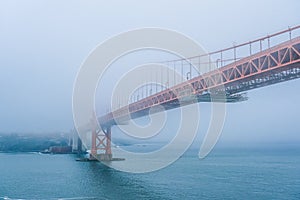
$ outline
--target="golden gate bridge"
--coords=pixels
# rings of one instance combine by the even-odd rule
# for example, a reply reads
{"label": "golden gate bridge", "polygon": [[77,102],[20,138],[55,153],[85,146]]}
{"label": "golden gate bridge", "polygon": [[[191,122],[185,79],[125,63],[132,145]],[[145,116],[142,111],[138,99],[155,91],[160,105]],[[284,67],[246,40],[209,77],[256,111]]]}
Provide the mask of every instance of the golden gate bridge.
{"label": "golden gate bridge", "polygon": [[[161,106],[166,110],[173,109],[178,107],[200,102],[218,101],[223,102],[235,102],[242,101],[247,99],[243,92],[253,89],[270,85],[298,78],[300,77],[300,33],[297,37],[295,32],[300,30],[300,26],[295,26],[279,32],[248,42],[202,55],[163,62],[171,67],[178,65],[184,66],[184,62],[188,61],[190,67],[190,71],[186,73],[186,80],[172,86],[162,89],[154,94],[149,93],[140,99],[135,98],[129,103],[103,115],[97,119],[101,127],[98,129],[96,125],[92,127],[91,156],[99,160],[108,161],[113,160],[111,146],[111,127],[120,123],[126,122],[131,119],[149,115],[149,110]],[[204,73],[196,72],[192,77],[192,65],[200,69],[203,65],[208,66],[208,70]],[[242,57],[238,57],[238,51],[242,49],[249,55]],[[285,38],[278,41],[279,36]],[[228,58],[227,54],[231,54],[231,58]],[[162,110],[157,108],[156,113]],[[92,124],[97,123],[94,119]],[[273,44],[275,40],[278,44]],[[203,60],[209,61],[204,63]]]}

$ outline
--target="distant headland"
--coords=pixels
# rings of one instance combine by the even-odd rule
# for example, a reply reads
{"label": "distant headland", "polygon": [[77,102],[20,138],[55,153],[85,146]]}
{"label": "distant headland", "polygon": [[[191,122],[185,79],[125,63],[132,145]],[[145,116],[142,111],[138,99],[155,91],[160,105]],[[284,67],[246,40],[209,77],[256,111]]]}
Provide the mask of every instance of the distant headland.
{"label": "distant headland", "polygon": [[0,152],[32,152],[55,153],[72,153],[72,140],[69,134],[55,134],[57,133],[49,134],[24,134],[12,133],[8,134],[0,133]]}

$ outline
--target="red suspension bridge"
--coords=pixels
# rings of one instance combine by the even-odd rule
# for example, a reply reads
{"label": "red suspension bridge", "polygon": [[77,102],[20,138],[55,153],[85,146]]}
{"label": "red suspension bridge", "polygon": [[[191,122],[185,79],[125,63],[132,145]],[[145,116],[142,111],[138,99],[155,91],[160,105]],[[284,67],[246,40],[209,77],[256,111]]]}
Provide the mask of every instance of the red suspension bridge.
{"label": "red suspension bridge", "polygon": [[[202,60],[209,60],[206,64],[210,70],[202,74],[198,74],[193,78],[191,69],[186,75],[187,80],[178,84],[162,90],[154,94],[150,94],[142,99],[132,102],[125,106],[121,107],[98,118],[102,130],[95,128],[92,131],[92,140],[91,155],[99,159],[108,161],[112,160],[111,141],[111,127],[121,122],[125,122],[130,119],[144,116],[149,114],[149,109],[151,109],[162,106],[167,110],[194,103],[201,102],[217,101],[226,102],[235,102],[247,99],[242,92],[261,87],[298,78],[300,77],[300,36],[294,36],[296,32],[300,30],[300,25],[274,34],[245,43],[206,54],[188,58],[169,61],[165,63],[174,65],[187,61],[192,65],[200,68],[203,64]],[[247,55],[241,58],[236,55],[240,49],[247,49]],[[275,44],[272,43],[279,37],[286,37]],[[226,54],[232,54],[230,59],[226,58]],[[213,66],[217,67],[212,70]],[[159,108],[156,112],[160,112]]]}

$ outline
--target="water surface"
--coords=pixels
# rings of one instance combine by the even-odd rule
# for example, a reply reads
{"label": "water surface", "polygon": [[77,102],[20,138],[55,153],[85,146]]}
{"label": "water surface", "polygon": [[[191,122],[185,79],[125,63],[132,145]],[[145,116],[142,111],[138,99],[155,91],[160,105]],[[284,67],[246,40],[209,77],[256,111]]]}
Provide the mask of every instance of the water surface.
{"label": "water surface", "polygon": [[198,160],[197,151],[190,151],[175,163],[165,169],[145,174],[133,174],[116,171],[96,162],[75,162],[75,155],[46,155],[35,153],[0,153],[0,199],[300,199],[300,150],[216,150],[203,160]]}

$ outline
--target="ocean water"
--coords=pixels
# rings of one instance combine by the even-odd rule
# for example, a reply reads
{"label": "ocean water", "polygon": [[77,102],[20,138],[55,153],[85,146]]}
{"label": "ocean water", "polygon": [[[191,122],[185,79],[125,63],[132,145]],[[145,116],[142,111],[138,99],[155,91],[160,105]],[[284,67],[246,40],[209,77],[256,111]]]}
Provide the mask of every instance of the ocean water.
{"label": "ocean water", "polygon": [[143,174],[131,174],[114,170],[96,162],[75,162],[75,155],[43,155],[36,153],[0,153],[0,199],[46,199],[129,199],[218,199],[300,199],[300,150],[290,149],[291,150],[281,149],[277,150],[271,149],[266,150],[248,149],[223,150],[219,149],[213,151],[208,157],[203,160],[198,159],[196,150],[191,150],[171,166],[155,172]]}

